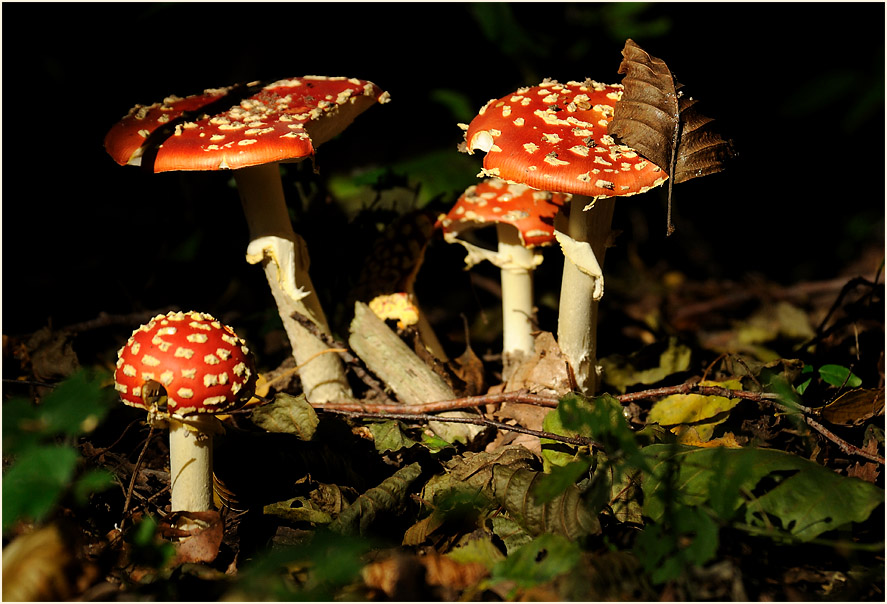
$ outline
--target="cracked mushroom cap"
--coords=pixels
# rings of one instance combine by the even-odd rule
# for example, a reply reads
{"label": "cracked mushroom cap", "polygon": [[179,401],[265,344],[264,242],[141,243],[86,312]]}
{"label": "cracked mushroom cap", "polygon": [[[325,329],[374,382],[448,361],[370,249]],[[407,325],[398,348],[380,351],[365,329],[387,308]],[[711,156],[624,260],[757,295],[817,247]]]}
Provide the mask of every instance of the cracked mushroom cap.
{"label": "cracked mushroom cap", "polygon": [[668,174],[627,146],[619,144],[607,132],[607,125],[613,119],[614,105],[622,96],[622,85],[606,85],[593,81],[559,83],[553,80],[545,80],[540,85],[522,88],[513,93],[487,103],[467,127],[465,137],[467,151],[481,150],[485,152],[482,175],[497,177],[513,182],[522,183],[539,190],[554,191],[594,197],[610,197],[641,193],[665,182]]}
{"label": "cracked mushroom cap", "polygon": [[137,105],[109,131],[105,138],[105,149],[118,164],[141,165],[143,158],[153,161],[153,171],[235,169],[281,161],[294,161],[313,156],[316,147],[343,131],[356,116],[376,102],[386,103],[389,95],[371,82],[355,79],[306,76],[282,80],[263,86],[258,83],[207,90],[200,94],[183,98],[172,96],[151,105]]}
{"label": "cracked mushroom cap", "polygon": [[498,178],[490,178],[467,188],[450,211],[437,222],[447,241],[452,241],[465,231],[499,223],[508,224],[516,228],[523,245],[528,248],[550,244],[554,239],[554,219],[561,206],[570,201],[571,195],[537,190],[522,184],[510,183]]}
{"label": "cracked mushroom cap", "polygon": [[230,409],[253,395],[257,376],[252,357],[246,345],[231,328],[222,324],[209,314],[196,312],[171,312],[165,315],[159,315],[137,329],[120,350],[114,376],[116,389],[125,404],[150,410],[155,406],[149,389],[159,383],[166,391],[166,410],[170,415],[179,416],[201,413],[219,413]]}

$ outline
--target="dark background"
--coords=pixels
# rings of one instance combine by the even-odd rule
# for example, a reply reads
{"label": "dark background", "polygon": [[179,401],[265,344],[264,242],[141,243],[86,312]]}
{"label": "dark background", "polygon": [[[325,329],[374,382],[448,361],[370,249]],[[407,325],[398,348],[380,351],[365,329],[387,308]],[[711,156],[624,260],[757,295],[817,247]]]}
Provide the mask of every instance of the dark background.
{"label": "dark background", "polygon": [[[403,199],[442,208],[474,180],[482,159],[458,154],[459,121],[467,122],[486,101],[545,78],[618,82],[622,47],[627,36],[666,63],[741,153],[729,171],[676,186],[675,235],[665,238],[665,203],[660,192],[620,202],[614,226],[624,231],[606,261],[615,278],[636,266],[667,267],[694,279],[742,280],[754,276],[787,284],[863,271],[871,279],[884,253],[884,3],[711,3],[595,4],[549,3],[542,4],[328,3],[125,3],[3,3],[3,334],[24,335],[48,324],[59,327],[92,319],[101,311],[117,314],[174,307],[207,311],[259,333],[274,322],[273,304],[261,271],[242,260],[249,239],[236,192],[223,173],[170,173],[152,176],[114,163],[103,151],[104,133],[132,107],[238,82],[313,74],[367,78],[391,93],[392,102],[367,111],[338,139],[319,149],[316,175],[299,165],[284,174],[297,230],[309,241],[315,282],[341,334],[348,318],[344,303],[349,284],[366,253],[367,229],[356,228],[355,211],[373,197],[371,188],[357,196],[342,183],[372,183],[387,167],[410,187],[422,185],[417,198],[400,188]],[[435,242],[429,250],[418,290],[438,324],[457,325],[459,312],[474,317],[488,304],[460,267],[462,253]],[[559,282],[558,258],[550,256],[539,275],[540,296]]]}

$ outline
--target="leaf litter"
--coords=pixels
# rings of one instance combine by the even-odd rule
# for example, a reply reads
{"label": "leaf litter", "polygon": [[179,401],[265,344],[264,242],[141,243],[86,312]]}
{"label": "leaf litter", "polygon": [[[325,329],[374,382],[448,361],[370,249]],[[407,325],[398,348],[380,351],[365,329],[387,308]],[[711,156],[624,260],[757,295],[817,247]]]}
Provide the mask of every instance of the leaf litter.
{"label": "leaf litter", "polygon": [[[372,411],[381,396],[354,373],[362,414],[311,407],[299,394],[291,362],[264,368],[263,394],[270,403],[227,416],[216,450],[216,512],[193,518],[197,526],[185,534],[169,531],[167,447],[133,410],[107,405],[108,377],[83,373],[69,330],[49,330],[3,343],[19,382],[4,401],[4,515],[4,599],[186,600],[191,599],[598,600],[839,598],[883,601],[884,368],[882,279],[843,278],[836,284],[690,282],[671,292],[648,286],[628,308],[612,313],[616,324],[645,325],[646,335],[629,353],[602,358],[606,393],[590,400],[571,393],[570,375],[551,333],[538,331],[535,353],[503,384],[498,358],[476,353],[465,335],[465,353],[449,366],[457,399],[478,401],[463,418],[481,422],[481,433],[469,443],[449,443],[419,423]],[[624,50],[625,102],[617,105],[612,131],[668,171],[675,183],[721,170],[734,152],[663,63],[629,40]],[[25,500],[28,483],[16,475],[29,468],[53,468],[38,475],[45,499]],[[639,124],[659,112],[667,117],[647,133]],[[132,504],[123,515],[126,487],[134,472]],[[90,338],[86,328],[73,341]]]}

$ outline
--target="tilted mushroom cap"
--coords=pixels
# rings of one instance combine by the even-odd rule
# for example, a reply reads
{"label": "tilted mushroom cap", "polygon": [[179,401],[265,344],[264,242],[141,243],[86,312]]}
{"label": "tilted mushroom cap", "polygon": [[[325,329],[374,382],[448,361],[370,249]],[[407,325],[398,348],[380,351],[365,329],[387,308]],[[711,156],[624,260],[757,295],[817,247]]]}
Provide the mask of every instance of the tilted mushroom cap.
{"label": "tilted mushroom cap", "polygon": [[537,190],[522,184],[509,183],[497,178],[490,178],[467,188],[450,211],[439,219],[438,224],[448,241],[457,237],[464,231],[500,223],[511,225],[517,229],[522,244],[529,248],[550,244],[554,239],[554,218],[561,206],[570,200],[571,195]]}
{"label": "tilted mushroom cap", "polygon": [[525,184],[539,190],[562,192],[593,197],[608,197],[640,193],[663,183],[667,178],[666,173],[627,146],[618,144],[607,132],[607,123],[613,119],[614,104],[621,98],[622,85],[606,85],[590,80],[561,84],[553,80],[546,80],[537,86],[522,88],[511,94],[487,103],[467,128],[465,139],[469,154],[477,149],[485,151],[483,174]]}
{"label": "tilted mushroom cap", "polygon": [[117,390],[124,404],[136,407],[150,408],[144,399],[143,388],[148,381],[158,382],[165,388],[167,396],[167,411],[173,416],[183,416],[196,413],[220,413],[235,406],[253,394],[257,377],[252,357],[246,345],[231,328],[222,324],[209,314],[196,312],[171,312],[165,315],[159,315],[135,331],[120,351],[114,376]]}
{"label": "tilted mushroom cap", "polygon": [[[388,95],[371,82],[355,79],[306,76],[278,81],[260,88],[257,84],[206,90],[201,94],[181,98],[173,96],[148,106],[136,106],[107,133],[105,140],[106,150],[119,165],[139,164],[152,145],[156,145],[156,155],[153,159],[153,171],[235,169],[274,162],[299,159],[312,156],[316,147],[342,131],[357,115],[376,102],[387,103]],[[243,90],[250,94],[245,99],[231,98],[232,104],[226,104],[226,98]],[[148,138],[156,132],[160,140]]]}

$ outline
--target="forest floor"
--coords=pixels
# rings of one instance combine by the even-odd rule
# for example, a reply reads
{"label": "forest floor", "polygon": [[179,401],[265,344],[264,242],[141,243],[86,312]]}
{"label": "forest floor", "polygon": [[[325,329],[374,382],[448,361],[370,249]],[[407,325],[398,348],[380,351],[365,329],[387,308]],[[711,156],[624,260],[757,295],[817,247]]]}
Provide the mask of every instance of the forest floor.
{"label": "forest floor", "polygon": [[[569,394],[570,382],[551,333],[537,335],[537,354],[504,384],[499,356],[466,352],[437,371],[451,385],[456,399],[416,417],[378,413],[376,394],[356,372],[349,375],[363,411],[349,414],[305,404],[289,362],[259,367],[266,403],[225,417],[214,455],[218,512],[169,514],[169,450],[163,430],[148,428],[143,412],[117,404],[110,375],[117,350],[131,328],[153,316],[100,317],[78,326],[4,338],[3,598],[7,600],[325,600],[884,600],[884,296],[882,272],[786,286],[756,279],[740,283],[694,282],[669,272],[614,287],[614,298],[627,301],[601,329],[602,337],[621,337],[628,351],[603,358],[605,395],[591,399]],[[461,408],[475,425],[429,423],[427,414]],[[174,527],[184,514],[199,526],[183,537]]]}

